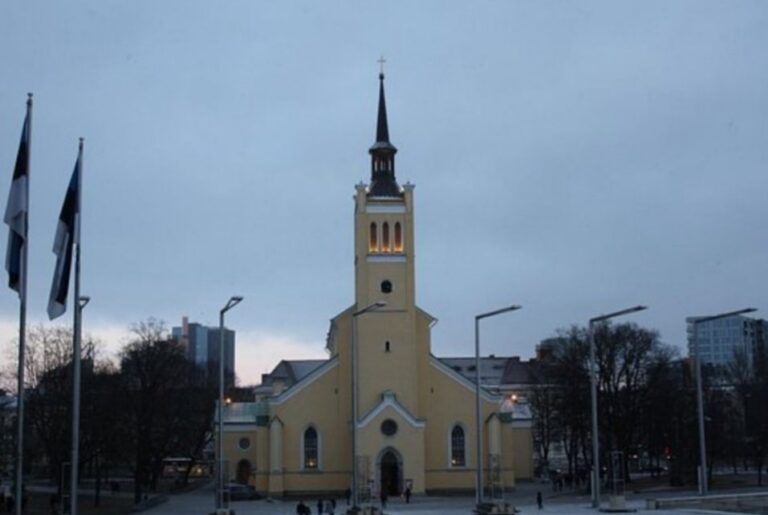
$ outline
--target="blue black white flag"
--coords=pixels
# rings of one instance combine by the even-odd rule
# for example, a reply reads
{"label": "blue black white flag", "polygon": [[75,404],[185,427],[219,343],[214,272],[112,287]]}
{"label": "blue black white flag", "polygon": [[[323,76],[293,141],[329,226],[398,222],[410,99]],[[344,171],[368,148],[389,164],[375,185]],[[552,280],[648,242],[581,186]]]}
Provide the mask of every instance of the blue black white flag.
{"label": "blue black white flag", "polygon": [[81,142],[76,163],[66,194],[58,222],[53,248],[57,258],[47,311],[51,320],[65,314],[72,266],[73,246],[79,243],[79,227],[78,220],[80,213],[80,181],[82,158],[82,142]]}
{"label": "blue black white flag", "polygon": [[31,98],[27,101],[27,111],[22,131],[21,139],[16,160],[11,187],[4,217],[4,221],[9,227],[9,233],[5,267],[9,275],[8,286],[19,293],[19,298],[23,297],[21,285],[23,276],[26,272],[23,268],[23,254],[26,250],[29,197],[29,162]]}

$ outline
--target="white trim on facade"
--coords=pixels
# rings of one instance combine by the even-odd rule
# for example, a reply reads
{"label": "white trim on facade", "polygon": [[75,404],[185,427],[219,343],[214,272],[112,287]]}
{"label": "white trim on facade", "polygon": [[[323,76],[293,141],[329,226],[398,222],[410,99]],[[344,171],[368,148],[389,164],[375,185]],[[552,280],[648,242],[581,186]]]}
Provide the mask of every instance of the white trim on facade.
{"label": "white trim on facade", "polygon": [[393,204],[372,204],[370,203],[366,205],[366,213],[373,214],[406,213],[406,207],[403,203]]}
{"label": "white trim on facade", "polygon": [[[444,373],[449,377],[469,390],[475,393],[476,387],[474,382],[470,381],[441,361],[432,354],[430,357],[430,364],[436,369]],[[501,402],[502,396],[493,395],[486,391],[481,385],[480,395],[482,399],[491,402]]]}
{"label": "white trim on facade", "polygon": [[318,367],[300,381],[289,388],[288,390],[269,400],[271,405],[279,405],[288,400],[318,379],[327,372],[334,369],[338,364],[338,357],[334,357]]}
{"label": "white trim on facade", "polygon": [[406,262],[406,255],[403,253],[388,253],[386,254],[369,254],[366,258],[366,262],[371,263],[402,263]]}
{"label": "white trim on facade", "polygon": [[406,421],[413,427],[421,428],[425,427],[426,420],[418,418],[413,415],[403,406],[397,400],[395,394],[391,392],[385,392],[382,396],[382,400],[361,419],[358,423],[358,429],[362,429],[366,426],[378,415],[386,408],[390,407],[394,410]]}

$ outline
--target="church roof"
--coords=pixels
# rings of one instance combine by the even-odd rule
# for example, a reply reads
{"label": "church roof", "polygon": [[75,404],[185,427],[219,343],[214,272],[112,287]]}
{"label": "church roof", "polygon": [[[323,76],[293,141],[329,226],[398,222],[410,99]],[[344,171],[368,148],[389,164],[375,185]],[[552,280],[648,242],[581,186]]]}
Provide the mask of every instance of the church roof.
{"label": "church roof", "polygon": [[[492,356],[480,358],[480,383],[486,387],[497,387],[507,385],[523,385],[532,383],[531,366],[530,362],[521,361],[519,357],[501,357]],[[451,358],[437,358],[443,363],[474,383],[476,376],[475,357],[453,357]]]}
{"label": "church roof", "polygon": [[275,381],[281,381],[285,390],[299,382],[329,360],[281,360],[269,374],[262,374],[262,379],[261,384],[255,387],[254,392],[257,395],[271,394],[273,385]]}

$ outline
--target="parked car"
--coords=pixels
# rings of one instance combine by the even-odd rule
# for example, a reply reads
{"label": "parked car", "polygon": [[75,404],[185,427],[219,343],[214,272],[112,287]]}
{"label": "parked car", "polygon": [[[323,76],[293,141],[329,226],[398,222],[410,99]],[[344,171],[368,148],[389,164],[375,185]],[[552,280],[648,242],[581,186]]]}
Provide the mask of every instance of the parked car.
{"label": "parked car", "polygon": [[246,485],[232,482],[228,484],[229,499],[233,501],[242,500],[256,500],[261,499],[264,497],[258,493],[252,485]]}

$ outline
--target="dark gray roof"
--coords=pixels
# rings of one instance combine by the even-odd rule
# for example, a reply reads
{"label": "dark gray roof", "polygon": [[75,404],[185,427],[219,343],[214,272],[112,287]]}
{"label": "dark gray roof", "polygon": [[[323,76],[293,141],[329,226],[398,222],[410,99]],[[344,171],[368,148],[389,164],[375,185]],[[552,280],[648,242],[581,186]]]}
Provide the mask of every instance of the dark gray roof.
{"label": "dark gray roof", "polygon": [[[519,357],[480,357],[480,383],[487,386],[497,386],[513,384],[528,384],[533,381],[530,373],[531,363],[526,361],[521,361]],[[476,374],[475,357],[455,357],[453,358],[437,358],[445,364],[471,381],[475,381]]]}
{"label": "dark gray roof", "polygon": [[270,391],[275,380],[279,380],[283,382],[285,388],[289,388],[303,379],[320,366],[327,362],[327,360],[283,360],[278,363],[270,373],[262,375],[262,383],[255,388],[255,393],[264,393]]}

